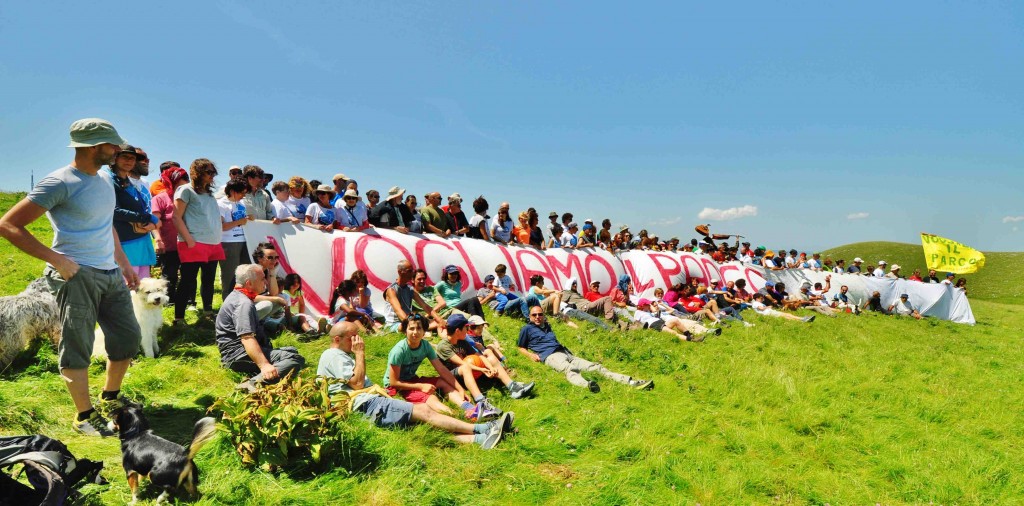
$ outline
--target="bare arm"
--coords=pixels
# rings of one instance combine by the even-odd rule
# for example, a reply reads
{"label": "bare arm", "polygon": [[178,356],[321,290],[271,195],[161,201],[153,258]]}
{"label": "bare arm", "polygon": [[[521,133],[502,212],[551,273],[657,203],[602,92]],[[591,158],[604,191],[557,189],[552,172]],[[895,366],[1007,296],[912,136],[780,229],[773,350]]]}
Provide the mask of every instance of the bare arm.
{"label": "bare arm", "polygon": [[240,336],[240,339],[247,354],[260,369],[265,379],[270,380],[277,379],[279,372],[267,359],[255,338],[255,334],[251,333]]}
{"label": "bare arm", "polygon": [[174,202],[174,213],[172,217],[173,222],[178,233],[189,248],[195,247],[196,242],[190,233],[183,219],[183,216],[188,205],[187,203],[180,199],[176,199]]}
{"label": "bare arm", "polygon": [[518,347],[519,352],[523,355],[527,357],[531,360],[535,362],[541,362],[539,355],[527,349],[522,347]]}
{"label": "bare arm", "polygon": [[355,359],[355,365],[352,376],[348,382],[349,386],[354,389],[360,389],[364,388],[365,382],[365,345],[363,340],[358,334],[352,337],[352,349]]}
{"label": "bare arm", "polygon": [[19,249],[33,257],[43,260],[57,269],[63,279],[69,280],[77,274],[79,266],[76,262],[44,245],[29,232],[26,227],[44,214],[47,210],[25,198],[19,202],[0,218],[0,236],[6,239]]}
{"label": "bare arm", "polygon": [[411,383],[402,381],[399,379],[400,373],[400,366],[393,364],[389,364],[389,386],[390,386],[398,390],[418,390],[428,394],[433,393],[436,387],[428,383]]}

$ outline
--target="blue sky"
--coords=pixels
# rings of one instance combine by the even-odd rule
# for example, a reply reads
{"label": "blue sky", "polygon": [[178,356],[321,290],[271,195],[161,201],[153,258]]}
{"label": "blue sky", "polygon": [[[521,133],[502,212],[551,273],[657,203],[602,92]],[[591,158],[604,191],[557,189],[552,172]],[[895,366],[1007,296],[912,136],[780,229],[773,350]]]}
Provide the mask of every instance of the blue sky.
{"label": "blue sky", "polygon": [[362,191],[400,185],[419,195],[433,190],[512,203],[513,210],[571,211],[580,219],[591,217],[688,240],[696,223],[709,222],[715,232],[740,233],[765,246],[810,250],[865,240],[918,241],[918,231],[932,232],[985,250],[1024,251],[1024,93],[1024,4],[936,2],[787,3],[413,2],[139,2],[71,3],[40,1],[0,4],[0,153],[0,189],[27,190],[31,170],[39,177],[71,160],[66,127],[77,118],[95,116],[111,120],[126,139],[145,148],[156,162],[210,157],[223,169],[254,162],[280,178],[295,174],[324,179],[339,171],[359,179]]}

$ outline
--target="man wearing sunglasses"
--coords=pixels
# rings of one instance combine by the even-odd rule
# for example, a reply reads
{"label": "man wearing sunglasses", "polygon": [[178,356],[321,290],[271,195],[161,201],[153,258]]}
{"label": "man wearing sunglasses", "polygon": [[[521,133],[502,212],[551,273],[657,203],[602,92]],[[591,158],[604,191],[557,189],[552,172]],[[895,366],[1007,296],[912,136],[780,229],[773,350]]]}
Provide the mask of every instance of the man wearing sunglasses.
{"label": "man wearing sunglasses", "polygon": [[576,356],[559,342],[539,305],[529,306],[529,323],[523,326],[519,333],[518,346],[519,352],[534,362],[541,362],[559,372],[563,372],[570,383],[576,386],[589,388],[592,393],[600,392],[600,387],[596,381],[584,379],[580,372],[593,372],[615,381],[639,390],[651,390],[654,386],[653,380],[642,380],[608,370],[601,364],[591,362]]}

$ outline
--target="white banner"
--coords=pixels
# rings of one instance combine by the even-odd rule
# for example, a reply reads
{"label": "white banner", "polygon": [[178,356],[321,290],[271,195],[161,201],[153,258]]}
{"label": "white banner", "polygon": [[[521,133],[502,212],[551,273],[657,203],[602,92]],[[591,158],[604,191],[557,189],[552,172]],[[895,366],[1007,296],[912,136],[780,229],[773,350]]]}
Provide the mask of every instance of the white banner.
{"label": "white banner", "polygon": [[[314,313],[325,314],[333,288],[357,270],[366,272],[372,291],[371,302],[379,312],[384,303],[382,292],[397,279],[397,264],[402,258],[425,270],[430,284],[438,283],[443,267],[455,264],[462,272],[464,298],[474,296],[487,274],[493,273],[495,265],[504,264],[519,289],[528,288],[531,275],[542,275],[548,288],[561,289],[571,276],[579,279],[581,292],[595,279],[606,293],[614,288],[620,275],[629,274],[636,296],[652,297],[655,288],[665,288],[693,277],[706,284],[743,279],[755,290],[762,288],[766,279],[785,282],[788,292],[793,293],[803,281],[823,282],[826,274],[807,270],[765,271],[760,267],[733,262],[718,264],[706,255],[683,252],[630,251],[614,255],[604,250],[589,248],[574,250],[557,249],[542,251],[526,247],[506,246],[475,239],[444,239],[431,235],[403,234],[389,230],[326,233],[308,227],[254,220],[244,227],[250,252],[260,242],[269,241],[275,244],[281,257],[281,269],[286,273],[297,273],[302,277],[307,306]],[[909,293],[911,302],[924,314],[963,323],[974,323],[974,318],[963,292],[946,286],[845,274],[833,275],[831,296],[843,284],[849,285],[849,294],[856,302],[865,301],[872,291],[881,291],[883,305],[887,307],[902,293]]]}

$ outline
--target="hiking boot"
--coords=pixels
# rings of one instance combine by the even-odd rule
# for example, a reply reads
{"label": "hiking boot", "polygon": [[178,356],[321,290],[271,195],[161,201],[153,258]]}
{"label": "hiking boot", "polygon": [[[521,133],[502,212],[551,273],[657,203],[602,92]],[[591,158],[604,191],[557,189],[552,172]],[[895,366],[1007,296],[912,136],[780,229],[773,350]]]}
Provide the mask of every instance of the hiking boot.
{"label": "hiking boot", "polygon": [[627,331],[629,326],[628,324],[629,323],[624,320],[618,320],[616,323],[618,330],[623,332]]}
{"label": "hiking boot", "polygon": [[629,382],[629,386],[635,389],[640,390],[649,390],[653,389],[654,385],[653,380],[645,380],[631,379]]}
{"label": "hiking boot", "polygon": [[478,414],[477,421],[492,420],[502,415],[503,411],[494,406],[486,399],[485,399],[477,403]]}
{"label": "hiking boot", "polygon": [[704,341],[706,337],[706,333],[702,334],[694,335],[691,334],[686,340],[690,342],[702,342]]}
{"label": "hiking boot", "polygon": [[599,384],[595,381],[592,380],[588,382],[588,386],[589,390],[593,393],[598,393],[600,392],[600,388]]}
{"label": "hiking boot", "polygon": [[320,334],[326,334],[328,330],[328,326],[329,322],[327,318],[321,317],[318,321],[318,325],[317,329]]}
{"label": "hiking boot", "polygon": [[94,410],[90,416],[85,420],[80,421],[76,419],[72,425],[74,430],[86,436],[91,436],[110,437],[116,433],[110,427],[110,422],[102,415],[98,411]]}
{"label": "hiking boot", "polygon": [[509,393],[511,398],[515,399],[519,399],[529,394],[529,392],[533,389],[535,385],[533,382],[525,384],[517,382],[512,382],[509,387]]}

